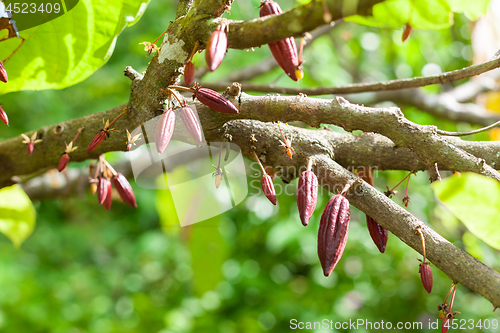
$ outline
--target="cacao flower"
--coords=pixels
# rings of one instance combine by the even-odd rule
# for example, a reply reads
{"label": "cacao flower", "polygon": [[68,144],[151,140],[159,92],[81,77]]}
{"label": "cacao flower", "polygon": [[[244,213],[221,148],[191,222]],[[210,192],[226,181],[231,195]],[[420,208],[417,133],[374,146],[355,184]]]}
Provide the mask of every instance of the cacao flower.
{"label": "cacao flower", "polygon": [[104,177],[99,177],[97,187],[97,195],[99,204],[103,205],[105,201],[108,194],[108,184],[110,181]]}
{"label": "cacao flower", "polygon": [[317,203],[318,185],[318,180],[315,174],[310,170],[306,170],[300,175],[298,183],[297,196],[297,202],[300,218],[303,225],[307,226],[309,220],[315,208]]}
{"label": "cacao flower", "polygon": [[205,59],[207,64],[210,71],[214,71],[218,68],[222,61],[224,57],[227,50],[227,37],[225,32],[221,30],[215,30],[211,35],[207,44],[206,48]]}
{"label": "cacao flower", "polygon": [[58,165],[58,171],[61,172],[65,169],[69,161],[70,157],[68,153],[64,153],[61,158]]}
{"label": "cacao flower", "polygon": [[[289,37],[277,42],[269,43],[268,45],[276,61],[285,72],[292,80],[297,81],[302,78],[302,73],[300,69],[297,48],[293,37]],[[282,11],[279,5],[274,1],[266,0],[262,2],[260,12],[260,17],[276,14],[281,14]]]}
{"label": "cacao flower", "polygon": [[349,201],[339,193],[330,199],[325,208],[321,217],[318,234],[318,254],[324,275],[329,276],[339,261],[344,251],[348,235],[348,230],[350,215]]}
{"label": "cacao flower", "polygon": [[388,230],[379,225],[374,219],[367,215],[366,214],[366,218],[368,230],[373,241],[381,253],[384,253],[385,251],[388,239]]}
{"label": "cacao flower", "polygon": [[37,137],[37,132],[34,132],[31,137],[31,138],[24,134],[21,134],[21,136],[25,139],[21,142],[27,144],[27,149],[30,155],[33,153],[34,149],[34,145],[43,141],[40,139],[36,139]]}
{"label": "cacao flower", "polygon": [[4,110],[0,104],[0,120],[6,124],[7,125],[9,125],[9,122],[8,117],[5,111]]}
{"label": "cacao flower", "polygon": [[155,140],[157,151],[161,154],[164,150],[168,144],[173,134],[175,125],[175,113],[172,109],[168,109],[161,115],[156,127],[155,134]]}
{"label": "cacao flower", "polygon": [[201,143],[202,141],[202,137],[201,126],[198,119],[191,108],[187,106],[185,106],[181,108],[181,117],[186,128],[189,133],[194,139],[196,142]]}
{"label": "cacao flower", "polygon": [[2,62],[0,60],[0,81],[7,83],[8,82],[8,78],[6,70]]}
{"label": "cacao flower", "polygon": [[104,208],[109,211],[112,203],[112,185],[110,181],[108,179],[107,184],[107,188],[108,186],[106,198],[103,204]]}
{"label": "cacao flower", "polygon": [[127,179],[120,173],[118,173],[112,177],[112,181],[121,198],[124,202],[125,203],[134,208],[138,208],[137,207],[135,196],[131,186]]}
{"label": "cacao flower", "polygon": [[433,279],[432,272],[430,265],[428,262],[424,262],[420,264],[419,271],[422,283],[425,289],[428,293],[431,293],[433,283]]}
{"label": "cacao flower", "polygon": [[239,113],[238,109],[226,98],[217,92],[210,89],[195,87],[195,96],[200,102],[209,107],[217,111],[224,113]]}
{"label": "cacao flower", "polygon": [[100,130],[92,140],[89,145],[87,149],[88,153],[96,148],[105,140],[108,135],[108,133],[104,130]]}
{"label": "cacao flower", "polygon": [[264,174],[261,179],[261,186],[265,195],[269,200],[272,204],[277,205],[277,201],[275,189],[273,183],[273,182],[270,176],[266,174]]}
{"label": "cacao flower", "polygon": [[186,86],[190,86],[193,83],[195,75],[195,69],[194,65],[191,61],[187,63],[184,69],[184,81]]}

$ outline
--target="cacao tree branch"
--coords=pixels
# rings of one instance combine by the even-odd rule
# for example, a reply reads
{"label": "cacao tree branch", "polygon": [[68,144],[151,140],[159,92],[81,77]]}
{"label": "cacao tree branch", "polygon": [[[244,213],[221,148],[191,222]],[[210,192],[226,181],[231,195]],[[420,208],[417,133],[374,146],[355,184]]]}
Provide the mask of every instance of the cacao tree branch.
{"label": "cacao tree branch", "polygon": [[[331,159],[340,155],[338,153],[347,147],[334,149],[338,138],[343,137],[356,142],[358,150],[368,140],[380,140],[376,146],[385,141],[385,150],[395,150],[390,141],[379,135],[364,134],[364,138],[347,134],[340,134],[325,130],[316,132],[311,136],[311,130],[287,127],[284,129],[286,136],[294,135],[298,136],[296,148],[297,152],[293,160],[287,157],[277,143],[277,129],[275,124],[248,120],[233,120],[224,125],[218,136],[219,140],[230,137],[232,142],[240,146],[244,155],[249,157],[255,149],[260,156],[264,156],[265,163],[279,169],[284,181],[288,182],[299,174],[307,163],[307,157],[313,158],[314,162],[313,168],[322,186],[332,192],[348,183],[353,182],[359,178]],[[500,274],[486,266],[476,259],[459,249],[436,233],[422,222],[367,183],[363,182],[353,186],[354,192],[349,198],[351,204],[369,215],[411,247],[421,254],[420,237],[413,232],[420,226],[426,240],[426,257],[453,280],[477,292],[490,301],[496,309],[500,304]],[[31,183],[27,190],[34,196],[46,196],[52,193],[41,190]],[[76,193],[83,187],[83,175],[77,173],[73,180]],[[498,146],[488,142],[492,151],[498,151]],[[414,154],[407,150],[402,154]],[[367,165],[366,160],[358,165]],[[465,144],[480,145],[476,142]],[[248,138],[250,134],[254,135],[253,139]],[[345,145],[353,145],[349,141]],[[58,194],[69,192],[59,191]],[[306,142],[302,138],[308,138]]]}
{"label": "cacao tree branch", "polygon": [[[419,226],[426,240],[426,251],[427,259],[446,274],[453,281],[458,282],[483,296],[490,301],[495,309],[500,306],[500,274],[467,253],[456,247],[400,206],[395,203],[375,188],[363,181],[353,187],[353,193],[348,197],[351,204],[373,218],[381,225],[390,231],[413,249],[422,254],[422,247],[420,237],[415,232]],[[265,163],[281,170],[285,183],[298,176],[301,171],[305,170],[308,157],[313,159],[314,163],[313,170],[317,176],[320,184],[332,193],[342,189],[346,183],[352,183],[359,179],[358,177],[341,166],[332,159],[332,153],[326,146],[322,146],[322,138],[314,145],[309,144],[307,152],[296,154],[297,158],[291,159],[282,152],[282,148],[268,143],[276,141],[277,131],[269,131],[266,124],[244,120],[237,120],[228,123],[223,130],[232,137],[232,142],[240,146],[245,156],[250,157],[253,151],[265,159]],[[253,133],[255,138],[250,141],[248,137],[248,133]],[[419,268],[415,264],[415,272]]]}
{"label": "cacao tree branch", "polygon": [[[500,307],[500,274],[482,263],[482,262],[456,247],[425,224],[370,185],[363,181],[360,185],[355,187],[355,193],[349,197],[350,203],[373,218],[382,226],[390,231],[405,243],[422,254],[422,246],[420,238],[415,232],[419,227],[423,234],[426,244],[426,256],[434,265],[445,273],[453,281],[461,284],[478,293],[490,301],[495,309]],[[341,167],[326,155],[315,156],[315,171],[320,179],[324,181],[322,185],[329,189],[340,188],[343,184],[353,182],[357,179],[355,175]],[[414,271],[417,271],[417,264]]]}
{"label": "cacao tree branch", "polygon": [[487,126],[499,120],[500,116],[498,114],[489,111],[480,105],[472,103],[460,103],[453,98],[451,94],[446,93],[438,94],[428,94],[419,89],[407,89],[409,90],[377,92],[364,98],[360,95],[346,95],[345,97],[357,103],[369,104],[370,105],[386,101],[390,101],[400,106],[415,106],[420,110],[428,113],[440,118],[447,119],[457,122],[466,122],[471,124],[475,124],[483,126]]}
{"label": "cacao tree branch", "polygon": [[[453,82],[494,70],[500,67],[500,58],[496,58],[485,63],[474,65],[461,69],[429,76],[369,83],[359,83],[336,87],[301,88],[299,87],[278,87],[270,85],[249,83],[244,83],[244,87],[245,91],[264,92],[285,94],[292,95],[302,93],[313,96],[319,95],[340,94],[350,94],[366,92],[397,90],[420,87],[436,84],[441,84]],[[202,83],[206,87],[213,89],[221,89],[230,83]]]}
{"label": "cacao tree branch", "polygon": [[[278,15],[272,15],[254,19],[249,21],[229,21],[228,44],[228,48],[241,49],[256,47],[281,40],[288,37],[300,37],[305,33],[311,31],[320,26],[325,24],[323,17],[324,10],[321,0],[314,0],[309,3],[304,5],[298,6],[288,11]],[[365,15],[370,15],[372,6],[385,0],[359,0],[355,2],[351,0],[326,0],[334,21],[356,14]]]}
{"label": "cacao tree branch", "polygon": [[[295,150],[300,154],[306,151],[313,151],[319,154],[328,153],[333,156],[338,164],[351,171],[361,166],[369,165],[380,170],[432,171],[431,177],[436,178],[438,174],[436,166],[432,167],[427,166],[411,149],[395,146],[392,141],[381,135],[370,133],[364,133],[357,135],[335,132],[327,128],[320,130],[305,129],[293,126],[285,126],[283,130],[286,137],[293,139]],[[83,193],[88,187],[89,168],[70,169],[63,175],[59,173],[46,173],[24,183],[23,187],[32,199],[39,199]],[[237,128],[238,133],[228,132],[235,141],[238,136],[243,141],[253,135],[259,137],[262,146],[266,148],[266,155],[282,156],[285,160],[273,161],[277,163],[286,162],[287,157],[283,154],[283,149],[278,143],[279,132],[276,124],[269,122],[265,123],[255,120],[233,120],[224,127]],[[458,139],[451,139],[454,145],[475,156],[485,160],[489,164],[500,169],[500,157],[496,155],[500,148],[500,142],[496,141],[477,142]],[[125,156],[123,161],[119,163],[116,169],[127,177],[132,177],[130,164],[135,163]],[[186,163],[193,160],[188,153],[174,160]],[[165,160],[166,171],[176,167],[169,160]],[[282,175],[285,181],[291,181],[295,175],[287,173]],[[273,139],[265,139],[261,137],[261,133],[270,133]],[[227,139],[221,134],[216,140],[223,141]],[[145,156],[136,156],[133,160],[141,160]],[[153,178],[159,174],[152,174]],[[245,126],[239,126],[240,122]]]}
{"label": "cacao tree branch", "polygon": [[180,0],[178,4],[177,9],[176,18],[178,18],[186,15],[190,8],[191,8],[193,4],[193,0]]}
{"label": "cacao tree branch", "polygon": [[[435,126],[424,126],[415,124],[407,120],[398,108],[372,108],[351,104],[341,97],[337,100],[314,99],[301,96],[289,97],[267,96],[256,97],[242,94],[239,99],[239,114],[222,114],[195,102],[205,136],[208,141],[222,141],[225,128],[232,126],[229,120],[244,119],[251,119],[269,122],[279,120],[283,122],[301,121],[313,127],[319,127],[322,123],[340,126],[349,131],[358,130],[379,133],[391,140],[396,147],[405,147],[412,150],[417,157],[416,161],[425,165],[418,168],[424,169],[437,162],[442,169],[473,172],[485,175],[495,179],[500,179],[500,175],[488,164],[498,162],[491,152],[497,148],[494,143],[479,143],[486,151],[477,148],[476,144],[455,139],[438,137]],[[79,148],[71,156],[71,161],[80,161],[96,157],[104,152],[126,149],[126,140],[125,129],[132,130],[155,116],[138,116],[130,113],[122,117],[115,125],[122,132],[114,133],[95,150],[88,154],[85,148],[102,126],[102,119],[114,119],[127,106],[125,105],[101,113],[38,129],[45,141],[37,145],[32,156],[28,154],[20,136],[0,142],[0,169],[0,182],[3,186],[13,183],[12,176],[29,175],[35,172],[56,166],[63,151],[65,141],[69,142],[82,124],[86,126],[78,141]],[[307,140],[307,135],[297,132],[297,137],[294,141],[295,146],[303,141],[308,144],[315,144]],[[469,153],[468,147],[476,149]],[[47,134],[60,132],[56,136]],[[303,147],[302,151],[307,151],[308,147]],[[280,155],[278,147],[275,155]],[[480,158],[475,155],[486,155]]]}

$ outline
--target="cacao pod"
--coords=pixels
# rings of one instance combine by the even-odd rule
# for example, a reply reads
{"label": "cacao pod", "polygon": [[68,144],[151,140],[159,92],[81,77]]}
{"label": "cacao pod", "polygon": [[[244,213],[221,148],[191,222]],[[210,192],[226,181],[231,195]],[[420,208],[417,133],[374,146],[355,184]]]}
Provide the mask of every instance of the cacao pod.
{"label": "cacao pod", "polygon": [[8,82],[8,78],[6,70],[2,62],[0,60],[0,81],[7,83]]}
{"label": "cacao pod", "polygon": [[433,283],[433,279],[432,272],[430,265],[428,262],[424,262],[420,264],[419,271],[422,283],[425,289],[428,293],[431,293]]}
{"label": "cacao pod", "polygon": [[7,125],[9,125],[9,122],[8,117],[5,111],[4,110],[0,104],[0,120],[6,124]]}
{"label": "cacao pod", "polygon": [[93,150],[99,146],[106,138],[108,134],[107,133],[106,131],[102,130],[101,129],[92,140],[89,145],[87,149],[88,153],[89,152]]}
{"label": "cacao pod", "polygon": [[70,158],[69,154],[65,153],[64,153],[61,158],[59,162],[58,169],[59,172],[62,172],[66,167],[68,163]]}
{"label": "cacao pod", "polygon": [[329,276],[339,261],[344,251],[348,235],[348,231],[350,215],[349,201],[339,193],[330,199],[325,208],[321,217],[318,233],[318,254],[324,275]]}
{"label": "cacao pod", "polygon": [[109,211],[112,203],[112,185],[110,181],[108,181],[107,184],[108,188],[106,198],[103,204],[104,208]]}
{"label": "cacao pod", "polygon": [[[268,45],[276,61],[285,72],[292,80],[297,81],[302,78],[302,73],[299,67],[299,63],[297,49],[294,38],[292,36],[277,42],[269,43]],[[282,11],[279,5],[274,1],[267,0],[262,2],[260,12],[260,17],[276,14],[281,14]]]}
{"label": "cacao pod", "polygon": [[108,186],[109,180],[108,180],[104,177],[99,177],[97,185],[97,196],[99,204],[103,205],[108,194]]}
{"label": "cacao pod", "polygon": [[112,177],[112,181],[122,200],[128,205],[134,208],[138,208],[137,207],[135,196],[130,184],[126,178],[120,173],[118,173]]}
{"label": "cacao pod", "polygon": [[310,170],[306,170],[300,175],[298,183],[297,194],[297,202],[300,218],[303,225],[306,227],[310,218],[313,213],[317,203],[318,185],[318,180],[315,174]]}
{"label": "cacao pod", "polygon": [[155,134],[155,142],[158,153],[162,153],[167,146],[173,134],[175,126],[175,113],[172,109],[168,109],[161,115],[156,127]]}
{"label": "cacao pod", "polygon": [[210,71],[214,71],[218,68],[222,61],[224,57],[227,50],[227,37],[225,32],[221,30],[215,30],[211,35],[207,44],[205,58],[207,65]]}
{"label": "cacao pod", "polygon": [[195,68],[193,63],[191,62],[190,62],[185,66],[184,71],[184,81],[186,86],[190,86],[193,83],[195,75]]}
{"label": "cacao pod", "polygon": [[209,107],[217,111],[224,113],[239,113],[238,109],[226,98],[217,92],[210,89],[204,88],[196,88],[195,92],[195,96],[200,102]]}
{"label": "cacao pod", "polygon": [[186,128],[189,133],[194,139],[196,142],[201,143],[202,141],[202,137],[201,126],[198,119],[193,111],[190,107],[186,106],[185,106],[181,108],[181,117]]}
{"label": "cacao pod", "polygon": [[261,179],[261,186],[265,195],[269,200],[272,204],[277,205],[277,201],[276,194],[272,179],[269,175],[265,174]]}
{"label": "cacao pod", "polygon": [[381,253],[384,253],[385,251],[388,239],[388,230],[379,225],[374,219],[367,215],[366,214],[366,218],[368,230],[373,241]]}

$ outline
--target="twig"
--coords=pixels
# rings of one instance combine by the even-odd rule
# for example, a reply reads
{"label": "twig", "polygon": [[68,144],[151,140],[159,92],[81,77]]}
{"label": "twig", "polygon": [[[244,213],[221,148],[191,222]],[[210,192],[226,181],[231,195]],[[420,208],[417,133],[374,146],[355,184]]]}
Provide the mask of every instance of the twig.
{"label": "twig", "polygon": [[[481,74],[495,69],[500,67],[500,59],[495,59],[484,63],[471,66],[461,69],[425,77],[417,77],[406,79],[402,79],[370,83],[359,83],[336,87],[303,88],[289,87],[278,87],[270,85],[249,83],[243,84],[244,91],[248,91],[275,93],[294,95],[301,93],[312,96],[319,95],[342,94],[349,94],[380,91],[396,90],[420,87],[436,84],[441,84],[453,82]],[[212,89],[218,89],[230,85],[224,82],[222,83],[204,83],[203,85]]]}
{"label": "twig", "polygon": [[461,136],[465,136],[480,133],[485,131],[499,126],[500,125],[500,121],[495,122],[495,123],[485,127],[475,130],[467,132],[450,132],[442,130],[437,129],[437,133],[441,135],[450,136],[456,136],[460,137]]}

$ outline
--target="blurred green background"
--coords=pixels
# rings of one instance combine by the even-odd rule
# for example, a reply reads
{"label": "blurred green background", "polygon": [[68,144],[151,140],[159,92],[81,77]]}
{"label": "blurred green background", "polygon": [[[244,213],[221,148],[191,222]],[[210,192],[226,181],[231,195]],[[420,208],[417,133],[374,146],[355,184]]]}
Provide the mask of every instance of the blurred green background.
{"label": "blurred green background", "polygon": [[[0,332],[103,333],[147,332],[158,333],[211,332],[288,332],[291,318],[302,322],[323,320],[344,321],[362,319],[373,322],[408,322],[437,320],[437,305],[443,302],[452,281],[433,266],[434,286],[431,295],[424,290],[418,272],[419,254],[390,234],[386,253],[380,254],[368,234],[364,214],[353,208],[348,242],[342,259],[330,277],[323,277],[316,251],[316,235],[321,212],[330,195],[323,191],[309,226],[304,228],[299,219],[294,196],[279,195],[277,207],[273,207],[262,194],[250,193],[249,197],[235,208],[213,219],[183,228],[175,225],[176,216],[166,192],[138,188],[133,184],[138,203],[136,211],[116,201],[107,213],[92,195],[36,201],[37,223],[35,231],[18,250],[6,237],[0,236]],[[379,29],[343,23],[315,41],[305,52],[305,79],[298,84],[304,87],[344,84],[369,80],[384,80],[422,75],[429,63],[437,65],[443,72],[469,66],[473,57],[470,42],[471,23],[463,15],[456,15],[453,28],[440,31],[415,31],[406,43],[400,43],[402,30]],[[4,109],[8,110],[12,126],[1,129],[0,138],[8,138],[39,127],[104,110],[128,100],[130,80],[122,75],[126,65],[140,72],[145,70],[149,61],[139,42],[155,40],[175,17],[176,1],[152,0],[141,21],[119,35],[114,54],[108,63],[84,82],[63,90],[12,93],[1,97]],[[425,173],[421,172],[410,181],[410,211],[447,239],[496,270],[500,269],[498,253],[471,234],[442,206],[437,204]],[[500,319],[488,301],[459,284],[454,309],[463,312],[456,318],[468,320]],[[237,69],[253,65],[271,56],[269,49],[265,46],[252,50],[230,50],[220,68],[202,79],[207,82],[220,80]],[[433,124],[445,130],[466,130],[472,126],[435,118],[412,107],[403,107],[406,117],[420,124]],[[259,1],[235,1],[231,13],[224,16],[233,19],[251,19],[258,16]],[[385,171],[377,174],[376,185],[380,190],[398,183],[407,172]],[[298,85],[277,69],[251,81],[291,86]],[[276,178],[275,185],[294,193],[297,180],[288,185]],[[280,4],[285,11],[298,2],[282,0]],[[203,52],[193,60],[198,68],[204,65]],[[401,204],[404,192],[402,186],[393,200]],[[428,92],[437,92],[452,86],[427,87]],[[475,328],[466,332],[493,332],[498,330]],[[488,134],[480,134],[469,139],[488,140]],[[126,154],[114,153],[109,158],[126,158]],[[259,175],[249,175],[249,181],[259,179]],[[318,329],[313,332],[335,331]]]}

